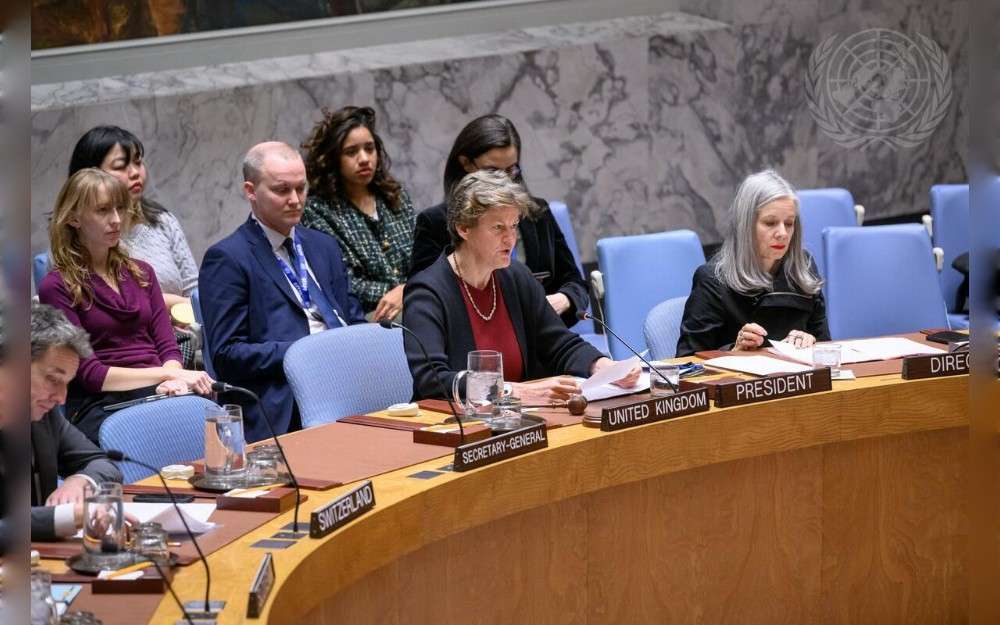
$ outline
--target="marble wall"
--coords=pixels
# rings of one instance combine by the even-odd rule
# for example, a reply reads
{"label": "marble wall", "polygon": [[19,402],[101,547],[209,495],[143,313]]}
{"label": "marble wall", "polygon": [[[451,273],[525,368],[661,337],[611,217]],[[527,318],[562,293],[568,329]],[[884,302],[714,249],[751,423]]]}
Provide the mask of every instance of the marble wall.
{"label": "marble wall", "polygon": [[[237,169],[243,152],[256,141],[275,138],[299,145],[319,117],[319,108],[371,103],[393,161],[393,173],[408,186],[418,208],[440,201],[443,163],[455,134],[471,117],[496,111],[513,119],[524,139],[522,165],[532,193],[568,202],[585,261],[595,259],[595,242],[603,236],[692,227],[707,245],[720,241],[726,207],[739,179],[751,171],[772,165],[799,186],[847,186],[875,219],[927,210],[927,188],[934,182],[964,180],[966,54],[966,4],[908,0],[872,9],[872,1],[844,0],[840,3],[723,1],[684,8],[690,12],[542,28],[216,67],[35,87],[33,91],[32,249],[46,248],[45,219],[63,179],[73,143],[88,127],[113,122],[134,130],[146,143],[152,195],[179,216],[197,256],[246,218]],[[926,33],[949,53],[956,87],[951,111],[930,141],[912,150],[859,151],[838,147],[818,130],[804,102],[803,81],[807,61],[816,43],[832,32],[848,33],[875,26]]]}

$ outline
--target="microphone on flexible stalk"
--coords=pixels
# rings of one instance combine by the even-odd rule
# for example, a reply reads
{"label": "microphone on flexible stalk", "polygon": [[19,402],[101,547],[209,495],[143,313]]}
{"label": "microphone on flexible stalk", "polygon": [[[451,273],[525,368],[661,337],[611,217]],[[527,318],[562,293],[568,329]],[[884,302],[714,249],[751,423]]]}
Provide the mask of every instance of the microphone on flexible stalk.
{"label": "microphone on flexible stalk", "polygon": [[300,487],[270,419],[258,395],[249,389],[217,381],[212,384],[212,390],[215,392],[233,392],[245,395],[252,399],[258,404],[260,411],[269,430],[272,438],[287,469],[293,486],[295,490],[296,499],[294,511],[293,532],[298,534],[299,530],[299,515],[301,496]]}
{"label": "microphone on flexible stalk", "polygon": [[655,372],[659,377],[667,383],[674,392],[678,392],[679,388],[661,372],[655,367],[639,352],[617,334],[603,321],[595,317],[589,312],[585,310],[577,311],[577,318],[580,320],[590,320],[598,323],[609,333],[618,340],[630,351],[642,361],[649,368],[651,372]]}
{"label": "microphone on flexible stalk", "polygon": [[[159,478],[174,508],[204,567],[206,575],[206,581],[204,605],[204,614],[211,614],[210,589],[211,582],[210,569],[206,559],[196,539],[195,535],[190,529],[185,516],[182,512],[176,499],[159,469],[149,464],[129,456],[120,450],[109,449],[104,451],[109,459],[119,462],[129,462],[153,471]],[[182,605],[174,592],[167,576],[163,575],[158,565],[154,561],[154,564],[166,583],[171,594],[178,603],[184,617],[188,623],[192,623],[192,619],[184,605]]]}
{"label": "microphone on flexible stalk", "polygon": [[[393,321],[389,319],[382,319],[377,322],[380,326],[386,329],[398,328],[405,332],[409,333],[416,341],[422,352],[426,363],[432,370],[436,369],[430,358],[425,346],[419,336],[407,327],[402,324]],[[459,426],[460,434],[460,444],[465,444],[465,434],[462,419],[459,418],[452,401],[446,389],[437,374],[433,376],[443,397],[448,404],[452,414]]]}

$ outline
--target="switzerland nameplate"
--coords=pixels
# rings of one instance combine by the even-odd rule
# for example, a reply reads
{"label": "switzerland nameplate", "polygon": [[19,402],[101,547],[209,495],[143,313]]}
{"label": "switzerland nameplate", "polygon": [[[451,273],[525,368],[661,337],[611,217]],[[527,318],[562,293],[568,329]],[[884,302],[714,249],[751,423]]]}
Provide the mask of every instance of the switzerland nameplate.
{"label": "switzerland nameplate", "polygon": [[903,359],[902,372],[902,378],[908,380],[959,375],[969,373],[969,351],[908,357]]}
{"label": "switzerland nameplate", "polygon": [[602,409],[601,417],[601,431],[613,431],[709,410],[709,402],[707,389],[700,388],[692,390],[680,392],[667,396],[654,398],[622,406]]}
{"label": "switzerland nameplate", "polygon": [[321,538],[347,523],[357,518],[373,508],[375,504],[374,492],[371,479],[339,498],[316,510],[311,514],[310,531],[310,538]]}
{"label": "switzerland nameplate", "polygon": [[831,373],[829,367],[795,373],[773,376],[718,385],[716,393],[716,407],[727,407],[831,390]]}
{"label": "switzerland nameplate", "polygon": [[453,471],[462,472],[547,447],[547,435],[544,422],[498,436],[456,447],[453,463]]}

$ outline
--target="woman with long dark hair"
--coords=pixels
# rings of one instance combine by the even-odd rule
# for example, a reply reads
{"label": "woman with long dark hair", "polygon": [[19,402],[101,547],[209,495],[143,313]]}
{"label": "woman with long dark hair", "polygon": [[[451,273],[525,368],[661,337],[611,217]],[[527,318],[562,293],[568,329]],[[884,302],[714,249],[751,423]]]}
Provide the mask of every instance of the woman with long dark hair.
{"label": "woman with long dark hair", "polygon": [[350,270],[352,292],[358,297],[364,310],[372,319],[396,318],[402,310],[403,287],[408,274],[413,241],[414,213],[408,194],[390,173],[390,159],[375,129],[375,114],[372,108],[348,106],[333,112],[324,111],[324,119],[315,126],[309,139],[303,144],[310,194],[305,206],[301,224],[334,236],[339,242],[345,262]]}
{"label": "woman with long dark hair", "polygon": [[[544,198],[532,197],[532,202],[526,208],[525,218],[520,220],[518,232],[523,249],[518,259],[528,266],[545,290],[547,301],[568,327],[576,323],[576,313],[587,308],[589,301],[587,286],[562,233]],[[520,165],[522,157],[520,136],[512,122],[501,115],[491,114],[474,119],[465,126],[456,138],[446,163],[443,180],[444,197],[448,198],[453,188],[466,174],[485,169],[503,170],[515,182],[525,185]],[[447,225],[447,204],[443,202],[417,214],[413,245],[413,258],[410,269],[411,276],[434,263],[450,243]]]}
{"label": "woman with long dark hair", "polygon": [[821,282],[812,259],[802,246],[798,199],[791,185],[775,172],[768,170],[748,176],[740,185],[730,208],[730,222],[727,235],[718,255],[695,271],[692,290],[685,306],[676,356],[687,356],[699,351],[730,349],[737,351],[753,350],[765,346],[766,339],[783,340],[799,347],[810,347],[817,341],[830,340]]}

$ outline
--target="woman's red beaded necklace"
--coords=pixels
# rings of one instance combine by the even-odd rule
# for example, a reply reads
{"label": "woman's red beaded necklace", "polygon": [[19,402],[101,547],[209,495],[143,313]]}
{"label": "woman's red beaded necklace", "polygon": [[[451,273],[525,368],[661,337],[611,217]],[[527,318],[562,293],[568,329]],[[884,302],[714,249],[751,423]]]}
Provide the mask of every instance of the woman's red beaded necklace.
{"label": "woman's red beaded necklace", "polygon": [[480,318],[487,322],[491,320],[496,312],[497,302],[497,297],[495,280],[493,274],[490,275],[490,283],[492,286],[492,307],[488,315],[482,313],[476,303],[469,289],[468,284],[464,279],[458,257],[457,252],[452,254],[455,267],[461,282],[470,301],[474,310]]}

